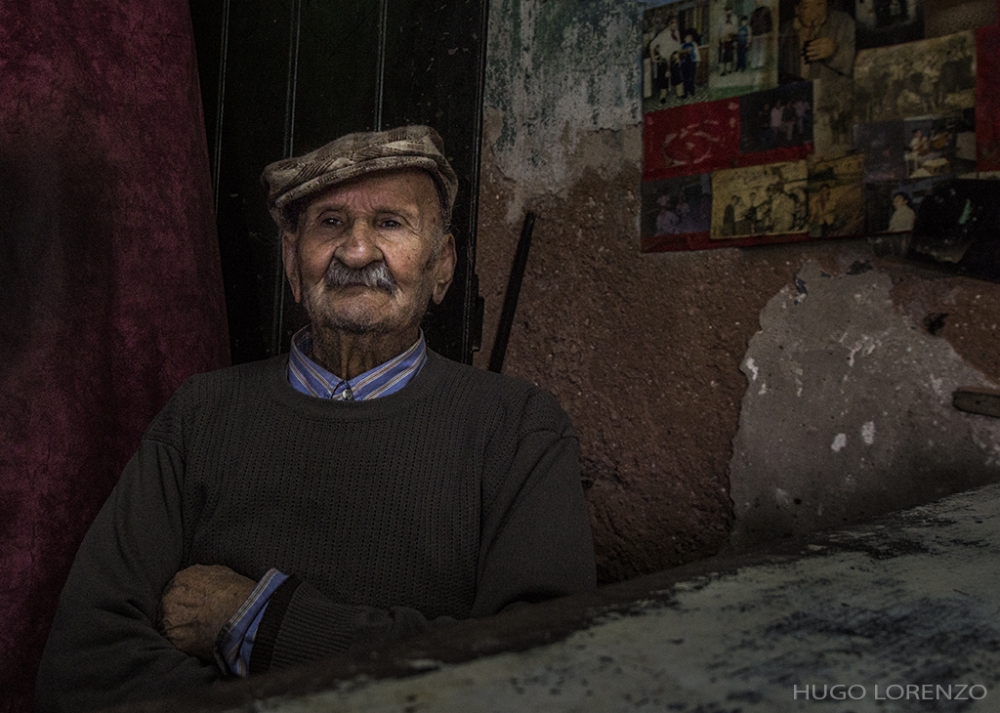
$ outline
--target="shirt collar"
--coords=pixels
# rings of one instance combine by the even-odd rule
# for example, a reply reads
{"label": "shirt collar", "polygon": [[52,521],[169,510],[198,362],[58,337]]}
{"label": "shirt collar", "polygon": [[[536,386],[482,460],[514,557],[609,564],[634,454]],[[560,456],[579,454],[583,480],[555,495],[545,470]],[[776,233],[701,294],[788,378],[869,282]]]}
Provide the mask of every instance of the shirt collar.
{"label": "shirt collar", "polygon": [[426,361],[426,342],[421,329],[417,341],[405,351],[380,365],[349,380],[342,379],[318,364],[308,356],[312,350],[311,328],[307,324],[292,337],[287,372],[289,382],[298,392],[315,397],[335,400],[356,401],[383,397],[400,390],[418,373]]}

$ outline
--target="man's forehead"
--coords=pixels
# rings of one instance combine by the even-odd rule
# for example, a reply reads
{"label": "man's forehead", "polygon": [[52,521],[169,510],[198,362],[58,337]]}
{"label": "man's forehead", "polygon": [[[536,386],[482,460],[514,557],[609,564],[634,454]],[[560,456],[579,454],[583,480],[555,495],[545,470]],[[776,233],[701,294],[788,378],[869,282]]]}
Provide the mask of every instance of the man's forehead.
{"label": "man's forehead", "polygon": [[406,169],[379,172],[368,174],[334,185],[318,194],[310,201],[307,210],[356,202],[389,206],[411,206],[436,210],[439,200],[437,189],[430,175],[420,169]]}

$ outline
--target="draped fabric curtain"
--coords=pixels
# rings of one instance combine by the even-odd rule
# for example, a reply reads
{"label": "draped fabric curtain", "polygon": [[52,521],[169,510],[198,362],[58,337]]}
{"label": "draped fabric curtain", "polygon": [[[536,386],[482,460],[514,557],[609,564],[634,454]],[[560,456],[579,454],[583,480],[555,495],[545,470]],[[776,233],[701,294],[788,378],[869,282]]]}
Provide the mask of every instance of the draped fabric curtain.
{"label": "draped fabric curtain", "polygon": [[188,0],[19,0],[0,4],[0,711],[30,711],[35,674],[58,596],[79,543],[152,418],[186,376],[228,364],[229,350],[206,145]]}

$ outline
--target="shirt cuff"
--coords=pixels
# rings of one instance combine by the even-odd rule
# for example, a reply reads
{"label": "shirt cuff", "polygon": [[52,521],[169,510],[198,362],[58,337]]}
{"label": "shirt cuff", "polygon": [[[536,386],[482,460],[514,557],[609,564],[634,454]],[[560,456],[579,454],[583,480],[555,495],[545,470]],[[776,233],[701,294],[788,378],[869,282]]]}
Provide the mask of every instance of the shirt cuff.
{"label": "shirt cuff", "polygon": [[250,657],[257,630],[271,596],[274,592],[289,577],[276,569],[271,568],[261,579],[253,591],[221,631],[217,639],[215,650],[217,664],[223,671],[243,678],[247,677]]}

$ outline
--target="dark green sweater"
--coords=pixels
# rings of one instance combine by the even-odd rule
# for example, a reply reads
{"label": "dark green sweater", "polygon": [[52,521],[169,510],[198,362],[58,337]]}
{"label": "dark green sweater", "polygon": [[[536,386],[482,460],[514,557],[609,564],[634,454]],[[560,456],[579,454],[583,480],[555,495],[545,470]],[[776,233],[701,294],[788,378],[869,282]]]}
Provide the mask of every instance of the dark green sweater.
{"label": "dark green sweater", "polygon": [[591,533],[579,478],[576,439],[567,417],[552,397],[533,386],[430,355],[428,362],[408,386],[396,394],[365,402],[334,402],[301,395],[287,384],[283,357],[190,378],[156,418],[81,547],[61,599],[39,673],[36,704],[41,711],[81,711],[125,701],[196,690],[220,677],[219,669],[175,650],[155,629],[160,592],[176,572],[193,564],[222,564],[257,580],[272,566],[294,577],[275,594],[262,621],[251,662],[255,670],[279,667],[345,650],[353,644],[375,644],[424,631],[438,618],[461,619],[495,614],[508,604],[568,594],[593,588],[595,580]]}

